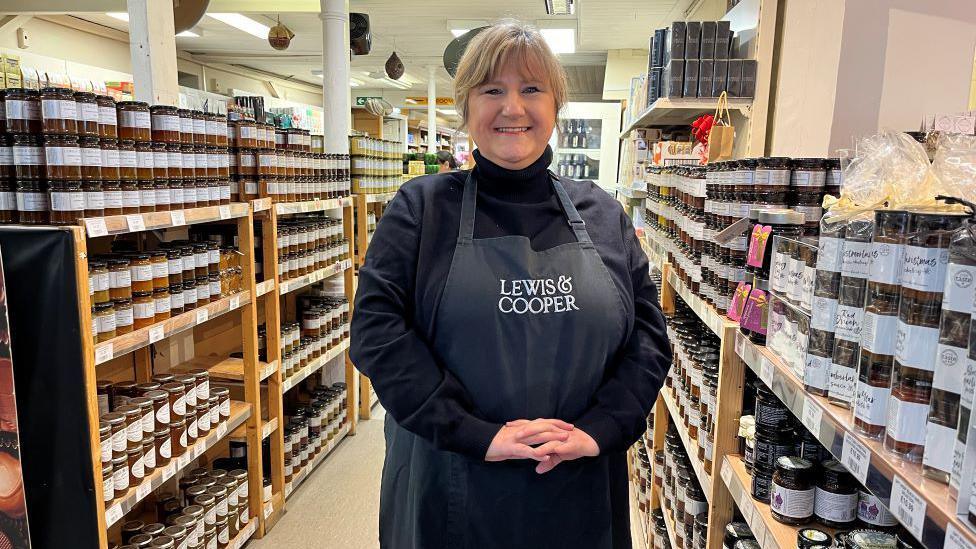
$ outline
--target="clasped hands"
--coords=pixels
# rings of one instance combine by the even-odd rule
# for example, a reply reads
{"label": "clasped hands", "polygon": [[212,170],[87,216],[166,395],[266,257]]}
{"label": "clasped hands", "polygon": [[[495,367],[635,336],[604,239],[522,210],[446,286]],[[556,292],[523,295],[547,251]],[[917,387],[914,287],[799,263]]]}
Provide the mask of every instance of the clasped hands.
{"label": "clasped hands", "polygon": [[595,457],[599,455],[600,448],[591,436],[569,423],[555,419],[540,419],[532,420],[522,419],[506,423],[493,438],[485,457],[487,462],[495,462],[513,459],[532,459],[539,462],[535,469],[537,473],[542,474],[549,472],[562,462],[573,460],[583,457]]}

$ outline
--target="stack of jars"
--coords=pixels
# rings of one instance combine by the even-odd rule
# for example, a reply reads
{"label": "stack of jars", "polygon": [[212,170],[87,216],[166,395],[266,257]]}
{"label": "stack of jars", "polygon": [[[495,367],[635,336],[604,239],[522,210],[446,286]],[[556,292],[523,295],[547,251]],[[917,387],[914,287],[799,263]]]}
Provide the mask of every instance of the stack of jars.
{"label": "stack of jars", "polygon": [[302,296],[299,315],[302,321],[283,325],[281,337],[282,375],[287,378],[339,345],[345,339],[349,338],[349,301],[343,297],[321,296]]}
{"label": "stack of jars", "polygon": [[706,543],[695,535],[696,522],[707,525],[707,513],[708,505],[705,494],[698,481],[674,423],[669,425],[665,438],[665,447],[663,451],[664,466],[659,475],[655,466],[654,482],[664,490],[663,511],[670,516],[675,525],[675,539],[676,549],[704,549]]}
{"label": "stack of jars", "polygon": [[363,136],[352,136],[350,142],[352,192],[359,194],[374,194],[394,192],[402,185],[403,160],[402,143],[398,142],[371,138]]}
{"label": "stack of jars", "polygon": [[122,252],[98,256],[89,261],[89,287],[92,306],[92,322],[91,331],[94,342],[99,343],[148,326],[202,306],[241,291],[244,284],[239,251],[231,247],[222,248],[213,240],[199,242],[177,241],[162,243],[160,249],[141,252]]}
{"label": "stack of jars", "polygon": [[331,387],[319,386],[311,388],[309,392],[309,400],[294,408],[287,414],[291,417],[284,431],[284,464],[285,482],[289,483],[323,451],[327,444],[333,441],[347,421],[347,395],[345,383],[335,383]]}
{"label": "stack of jars", "polygon": [[349,155],[312,152],[311,136],[308,131],[295,128],[276,128],[271,123],[260,123],[241,117],[239,113],[232,113],[232,119],[228,124],[227,137],[232,148],[230,169],[232,192],[241,202],[269,196],[273,202],[289,202],[338,198],[350,195],[349,172]]}
{"label": "stack of jars", "polygon": [[629,452],[632,459],[631,470],[634,476],[634,490],[637,496],[637,500],[638,508],[641,513],[647,513],[651,507],[651,494],[653,479],[653,473],[647,451],[642,441],[638,441],[633,448],[634,452]]}
{"label": "stack of jars", "polygon": [[209,371],[195,368],[184,373],[157,374],[148,383],[98,381],[97,396],[101,418],[99,426],[105,502],[122,497],[134,486],[138,485],[156,469],[168,465],[171,459],[179,458],[199,439],[230,417],[230,391],[221,387],[210,388]]}
{"label": "stack of jars", "polygon": [[179,494],[163,497],[157,502],[155,512],[159,522],[147,524],[141,520],[134,520],[123,523],[121,529],[121,540],[125,547],[173,547],[211,547],[224,548],[249,522],[248,489],[248,472],[243,469],[226,470],[220,469],[207,470],[200,468],[187,473],[179,480]]}
{"label": "stack of jars", "polygon": [[697,446],[697,459],[703,462],[706,472],[712,468],[717,408],[717,394],[720,340],[680,298],[676,297],[675,314],[668,318],[668,328],[673,351],[673,366],[666,379],[666,384],[673,392],[679,415],[674,421],[682,421],[690,438]]}
{"label": "stack of jars", "polygon": [[278,269],[280,280],[287,280],[299,277],[327,267],[339,261],[349,253],[348,241],[344,238],[342,220],[321,215],[313,216],[297,217],[286,220],[279,220],[277,227]]}

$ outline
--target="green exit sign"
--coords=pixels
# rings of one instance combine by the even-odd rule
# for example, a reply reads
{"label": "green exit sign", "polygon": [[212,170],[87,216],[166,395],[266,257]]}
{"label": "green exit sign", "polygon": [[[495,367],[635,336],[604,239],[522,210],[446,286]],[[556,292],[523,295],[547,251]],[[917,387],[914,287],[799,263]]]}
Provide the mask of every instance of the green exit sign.
{"label": "green exit sign", "polygon": [[366,102],[370,99],[382,99],[382,97],[376,96],[357,96],[356,99],[356,105],[359,106],[365,106]]}

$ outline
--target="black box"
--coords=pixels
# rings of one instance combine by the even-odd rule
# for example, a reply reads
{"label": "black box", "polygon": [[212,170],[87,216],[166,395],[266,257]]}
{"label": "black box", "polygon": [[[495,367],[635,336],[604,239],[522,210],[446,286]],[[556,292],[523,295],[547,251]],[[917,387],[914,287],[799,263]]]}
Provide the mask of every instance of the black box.
{"label": "black box", "polygon": [[687,30],[684,22],[675,21],[670,28],[666,43],[668,47],[666,49],[664,66],[667,66],[671,60],[685,58],[685,49],[686,34]]}
{"label": "black box", "polygon": [[719,97],[724,90],[726,92],[728,76],[728,60],[724,59],[719,60],[715,60],[713,65],[712,88],[711,97]]}
{"label": "black box", "polygon": [[697,97],[699,75],[699,59],[689,59],[685,61],[683,97]]}
{"label": "black box", "polygon": [[687,28],[685,50],[685,58],[689,60],[700,58],[701,44],[701,30],[702,26],[701,22],[686,22]]}
{"label": "black box", "polygon": [[754,97],[756,88],[757,68],[757,60],[741,60],[741,73],[740,96],[750,98]]}
{"label": "black box", "polygon": [[664,64],[664,54],[666,47],[665,41],[667,33],[667,29],[663,28],[655,30],[651,43],[649,65],[652,68],[661,68]]}
{"label": "black box", "polygon": [[732,34],[729,21],[717,21],[716,24],[715,49],[714,59],[729,59],[730,46]]}
{"label": "black box", "polygon": [[705,60],[711,60],[715,58],[716,32],[716,22],[712,21],[707,21],[702,23],[701,50],[700,55],[700,59]]}
{"label": "black box", "polygon": [[733,59],[728,62],[728,75],[727,92],[730,97],[739,97],[741,93],[742,60]]}
{"label": "black box", "polygon": [[659,98],[661,95],[662,90],[661,86],[662,82],[662,75],[663,69],[659,67],[653,68],[649,74],[649,83],[647,99],[647,104],[649,105]]}
{"label": "black box", "polygon": [[698,97],[714,97],[712,94],[713,70],[715,61],[703,59],[700,62],[699,72]]}
{"label": "black box", "polygon": [[682,59],[672,59],[663,71],[661,81],[661,97],[679,98],[682,97],[685,61]]}

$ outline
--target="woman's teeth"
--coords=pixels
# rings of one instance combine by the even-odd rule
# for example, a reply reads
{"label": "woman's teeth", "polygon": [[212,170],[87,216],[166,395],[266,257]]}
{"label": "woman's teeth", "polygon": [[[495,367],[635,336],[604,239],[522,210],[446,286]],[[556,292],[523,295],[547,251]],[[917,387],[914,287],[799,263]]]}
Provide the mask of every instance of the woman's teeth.
{"label": "woman's teeth", "polygon": [[503,133],[519,133],[523,132],[528,131],[529,127],[499,127],[495,130]]}

